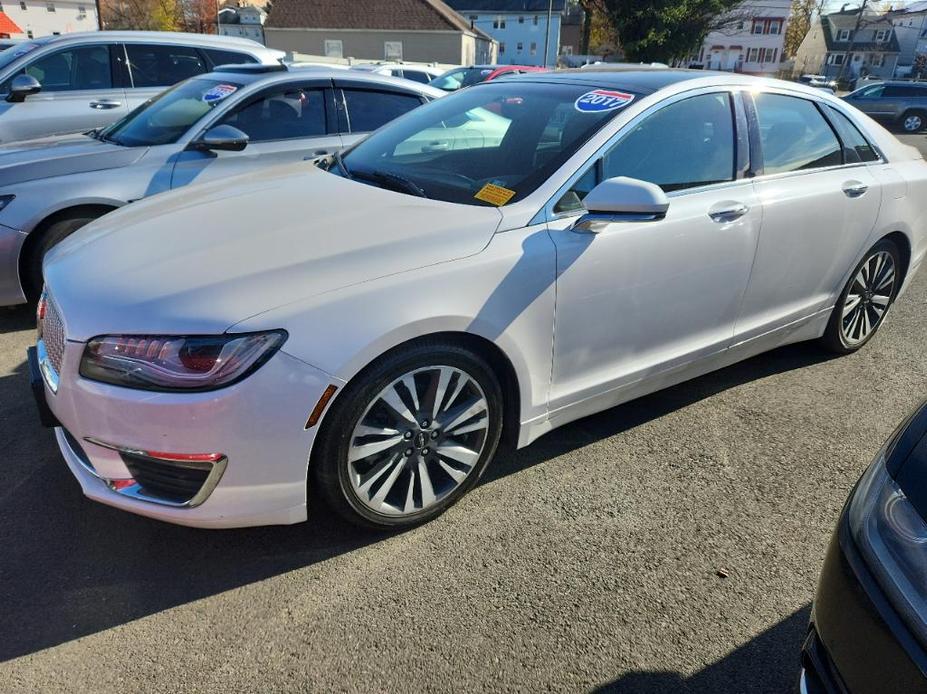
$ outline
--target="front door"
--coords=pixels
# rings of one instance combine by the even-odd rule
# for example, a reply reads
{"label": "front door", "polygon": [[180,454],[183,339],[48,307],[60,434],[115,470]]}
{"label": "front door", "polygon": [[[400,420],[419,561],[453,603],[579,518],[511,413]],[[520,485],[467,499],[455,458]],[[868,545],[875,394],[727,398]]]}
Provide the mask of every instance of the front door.
{"label": "front door", "polygon": [[[725,349],[729,345],[754,256],[761,213],[752,184],[736,174],[734,110],[729,92],[691,96],[661,108],[632,128],[567,192],[554,211],[564,216],[549,224],[557,250],[558,280],[551,410],[613,392],[617,403],[625,387]],[[659,184],[670,196],[670,207],[664,219],[614,221],[598,235],[570,230],[577,217],[569,214],[598,180],[626,176]]]}
{"label": "front door", "polygon": [[320,87],[301,88],[292,84],[270,89],[245,102],[208,127],[225,124],[235,127],[249,136],[249,143],[242,152],[219,152],[188,150],[178,156],[174,169],[172,187],[177,188],[193,182],[209,181],[254,171],[256,167],[300,161],[331,153],[343,147],[339,134],[330,133],[325,100],[330,91]]}
{"label": "front door", "polygon": [[[870,147],[868,158],[865,147],[847,145],[847,152],[856,152],[855,161],[850,160],[835,132],[853,125],[838,113],[830,115],[832,126],[812,101],[792,96],[766,93],[754,95],[763,161],[761,173],[753,182],[763,206],[763,221],[755,265],[737,328],[738,340],[746,340],[801,320],[829,307],[860,254],[877,218],[881,202],[881,188],[863,159],[876,157]],[[856,130],[860,142],[866,142]]]}
{"label": "front door", "polygon": [[[42,90],[19,103],[2,102],[3,142],[22,140],[56,134],[81,132],[112,123],[128,113],[125,91],[114,80],[114,65],[111,54],[117,46],[102,44],[92,44],[64,49],[38,57],[26,66],[22,72],[35,78],[42,86]],[[8,91],[5,85],[0,91]]]}

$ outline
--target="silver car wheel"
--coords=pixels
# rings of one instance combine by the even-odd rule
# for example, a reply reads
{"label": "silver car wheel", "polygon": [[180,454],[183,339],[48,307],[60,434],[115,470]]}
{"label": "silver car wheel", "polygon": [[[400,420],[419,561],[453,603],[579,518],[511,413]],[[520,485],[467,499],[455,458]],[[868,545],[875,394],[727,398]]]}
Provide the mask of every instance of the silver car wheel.
{"label": "silver car wheel", "polygon": [[489,405],[485,394],[476,380],[459,368],[447,366],[429,366],[406,373],[381,391],[368,406],[352,432],[348,455],[348,475],[356,498],[376,513],[394,516],[406,516],[416,514],[436,504],[460,486],[476,467],[485,447],[489,430]]}
{"label": "silver car wheel", "polygon": [[844,342],[850,347],[863,342],[878,327],[890,305],[893,297],[896,279],[895,262],[891,254],[885,251],[880,251],[870,256],[862,265],[850,287],[843,304],[841,328]]}
{"label": "silver car wheel", "polygon": [[908,132],[919,132],[923,126],[923,118],[918,115],[910,115],[905,118],[903,124],[904,130]]}

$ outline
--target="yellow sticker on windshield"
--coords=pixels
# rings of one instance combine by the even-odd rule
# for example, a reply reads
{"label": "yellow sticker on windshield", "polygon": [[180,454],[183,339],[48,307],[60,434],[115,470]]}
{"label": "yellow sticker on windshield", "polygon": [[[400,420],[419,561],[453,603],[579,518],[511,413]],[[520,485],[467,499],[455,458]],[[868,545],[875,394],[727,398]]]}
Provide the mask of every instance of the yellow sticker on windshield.
{"label": "yellow sticker on windshield", "polygon": [[508,202],[516,193],[516,191],[500,186],[489,183],[486,183],[474,196],[475,198],[497,206],[502,206]]}

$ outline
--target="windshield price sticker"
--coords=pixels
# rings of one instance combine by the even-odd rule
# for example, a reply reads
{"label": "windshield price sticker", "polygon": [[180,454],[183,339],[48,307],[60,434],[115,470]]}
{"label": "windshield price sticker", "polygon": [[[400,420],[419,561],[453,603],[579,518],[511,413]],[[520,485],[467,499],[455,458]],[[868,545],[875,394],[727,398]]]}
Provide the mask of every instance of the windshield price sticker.
{"label": "windshield price sticker", "polygon": [[214,103],[226,98],[239,89],[236,86],[228,84],[220,84],[211,88],[203,94],[202,101],[206,103]]}
{"label": "windshield price sticker", "polygon": [[619,91],[602,89],[596,89],[580,96],[574,103],[576,110],[586,113],[596,113],[613,110],[625,107],[633,101],[635,97],[631,94]]}
{"label": "windshield price sticker", "polygon": [[497,206],[501,206],[507,203],[516,193],[516,191],[490,183],[486,183],[474,196],[475,198]]}

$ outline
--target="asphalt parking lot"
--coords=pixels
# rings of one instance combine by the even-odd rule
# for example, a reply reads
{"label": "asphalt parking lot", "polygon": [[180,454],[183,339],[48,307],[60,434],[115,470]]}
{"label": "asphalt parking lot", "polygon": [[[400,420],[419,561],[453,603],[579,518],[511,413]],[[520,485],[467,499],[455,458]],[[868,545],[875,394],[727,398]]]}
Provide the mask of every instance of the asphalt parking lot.
{"label": "asphalt parking lot", "polygon": [[[431,525],[399,535],[368,535],[333,520],[316,504],[306,525],[234,531],[200,531],[159,524],[86,501],[60,458],[50,431],[39,428],[29,391],[23,350],[34,340],[33,318],[27,309],[0,310],[0,691],[369,691],[524,690],[651,692],[787,692],[797,676],[798,654],[824,549],[849,489],[891,430],[927,393],[927,273],[922,272],[874,341],[856,355],[834,359],[811,345],[794,345],[567,426],[498,461],[475,491]],[[905,138],[923,147],[927,137]]]}

